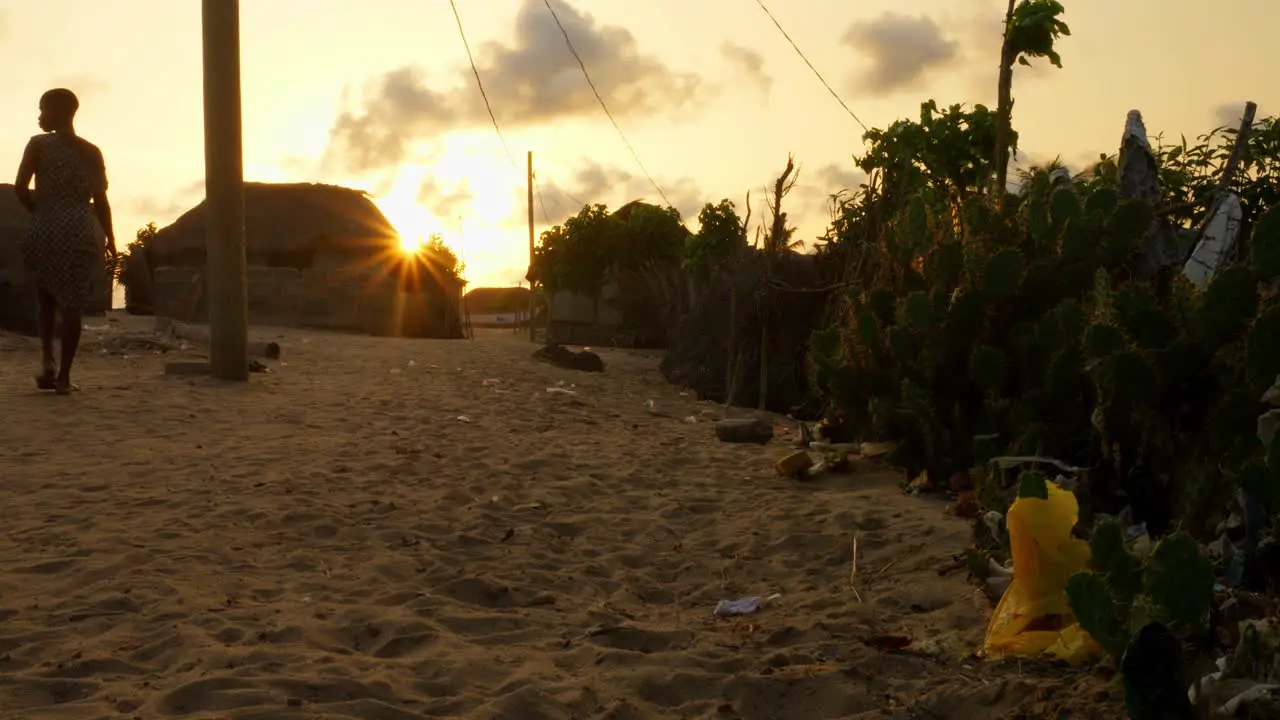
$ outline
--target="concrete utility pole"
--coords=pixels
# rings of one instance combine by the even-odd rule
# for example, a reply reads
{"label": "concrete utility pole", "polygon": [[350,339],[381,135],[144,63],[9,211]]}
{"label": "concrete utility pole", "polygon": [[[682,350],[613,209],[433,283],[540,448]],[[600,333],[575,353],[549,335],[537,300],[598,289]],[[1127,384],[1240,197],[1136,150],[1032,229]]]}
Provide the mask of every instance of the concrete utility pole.
{"label": "concrete utility pole", "polygon": [[[527,198],[529,266],[533,267],[535,247],[534,200],[534,178],[532,152],[528,150],[527,157]],[[534,322],[535,307],[534,284],[531,280],[529,299],[528,333],[530,342],[534,342],[536,338]]]}
{"label": "concrete utility pole", "polygon": [[202,0],[205,156],[206,166],[206,195],[205,208],[207,255],[205,273],[210,349],[210,371],[215,378],[233,381],[248,381],[248,321],[244,215],[239,20],[239,0]]}

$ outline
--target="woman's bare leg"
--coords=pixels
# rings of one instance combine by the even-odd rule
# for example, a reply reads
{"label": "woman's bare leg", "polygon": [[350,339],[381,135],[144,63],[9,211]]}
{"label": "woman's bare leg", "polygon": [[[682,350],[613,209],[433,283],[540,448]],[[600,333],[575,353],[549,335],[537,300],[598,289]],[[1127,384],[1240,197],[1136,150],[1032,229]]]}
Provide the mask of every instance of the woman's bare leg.
{"label": "woman's bare leg", "polygon": [[61,361],[57,377],[57,392],[70,392],[72,386],[70,378],[70,372],[80,342],[82,331],[82,314],[78,309],[74,310],[63,307],[61,311],[62,326],[61,341]]}
{"label": "woman's bare leg", "polygon": [[[52,387],[57,370],[54,354],[54,337],[56,330],[56,322],[57,304],[53,296],[43,290],[37,290],[37,303],[38,307],[37,320],[38,331],[41,344],[41,374],[38,382],[48,383]],[[41,384],[42,389],[50,389],[45,387]]]}

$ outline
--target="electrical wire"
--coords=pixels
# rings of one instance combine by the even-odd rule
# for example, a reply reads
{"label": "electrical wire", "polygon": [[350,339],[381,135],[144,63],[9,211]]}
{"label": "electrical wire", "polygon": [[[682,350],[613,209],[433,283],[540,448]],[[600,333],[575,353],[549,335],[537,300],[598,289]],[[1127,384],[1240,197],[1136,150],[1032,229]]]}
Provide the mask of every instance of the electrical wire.
{"label": "electrical wire", "polygon": [[[454,15],[458,30],[480,93],[496,134],[511,165],[517,172],[521,172],[521,167],[513,155],[497,120],[486,93],[465,32],[455,0],[449,0]],[[542,212],[544,224],[551,224],[541,188],[536,179],[535,174],[535,186]],[[558,186],[553,184],[554,188],[562,195],[580,207],[584,204]]]}
{"label": "electrical wire", "polygon": [[539,204],[541,209],[544,224],[551,225],[549,218],[545,201],[543,197],[541,186],[538,182],[535,174],[534,181],[534,186]]}
{"label": "electrical wire", "polygon": [[668,207],[673,207],[671,202],[649,172],[606,104],[591,78],[583,61],[573,44],[566,29],[554,8],[549,0],[544,0],[544,4],[550,12],[561,32],[569,49],[582,71],[583,75],[604,112],[621,138],[637,165]]}
{"label": "electrical wire", "polygon": [[831,95],[851,117],[855,121],[862,127],[864,131],[869,131],[868,126],[862,122],[826,80],[782,26],[766,5],[763,0],[755,0],[760,9],[764,12],[783,36]]}
{"label": "electrical wire", "polygon": [[519,173],[520,167],[509,147],[497,121],[484,87],[463,27],[459,12],[455,0],[449,0],[459,32],[464,47],[480,93],[493,126],[508,159],[515,170]]}

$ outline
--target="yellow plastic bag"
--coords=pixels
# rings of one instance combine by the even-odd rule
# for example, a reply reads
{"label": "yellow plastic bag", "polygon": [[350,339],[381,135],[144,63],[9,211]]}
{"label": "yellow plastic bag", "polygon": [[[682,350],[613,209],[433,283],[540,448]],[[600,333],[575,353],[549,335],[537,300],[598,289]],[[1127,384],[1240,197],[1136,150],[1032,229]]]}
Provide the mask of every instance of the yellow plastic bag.
{"label": "yellow plastic bag", "polygon": [[[1075,664],[1100,656],[1101,648],[1074,620],[1066,593],[1067,580],[1074,574],[1088,569],[1091,549],[1086,541],[1072,537],[1071,532],[1078,519],[1079,507],[1074,494],[1048,481],[1048,499],[1017,498],[1006,517],[1013,559],[1013,578],[990,620],[984,644],[985,654],[994,657],[1013,655],[1027,657],[1047,655]],[[1036,624],[1062,629],[1038,629]]]}

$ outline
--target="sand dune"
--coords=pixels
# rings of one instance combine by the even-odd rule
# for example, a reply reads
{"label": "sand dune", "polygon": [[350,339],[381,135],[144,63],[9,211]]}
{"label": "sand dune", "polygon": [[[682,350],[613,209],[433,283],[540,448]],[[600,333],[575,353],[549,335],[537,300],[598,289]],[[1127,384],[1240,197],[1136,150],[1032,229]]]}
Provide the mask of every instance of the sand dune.
{"label": "sand dune", "polygon": [[[990,607],[959,572],[938,574],[968,543],[970,530],[935,501],[902,495],[895,474],[871,465],[804,485],[778,480],[770,465],[790,443],[784,434],[766,447],[717,444],[708,419],[718,411],[661,382],[655,356],[604,350],[605,375],[576,374],[533,362],[528,344],[500,331],[473,342],[400,341],[285,330],[265,333],[284,347],[283,363],[243,387],[161,375],[164,357],[127,337],[138,320],[126,318],[90,331],[78,379],[85,391],[68,398],[38,395],[30,379],[37,353],[28,339],[0,339],[0,665],[0,718],[512,718],[743,718],[758,719],[1010,717],[1074,697],[1084,705],[1107,698],[1103,680],[974,661]],[[711,616],[721,598],[782,595],[758,615],[728,621]],[[859,537],[857,594],[850,586],[853,534]],[[1117,717],[1103,702],[1079,717]]]}

